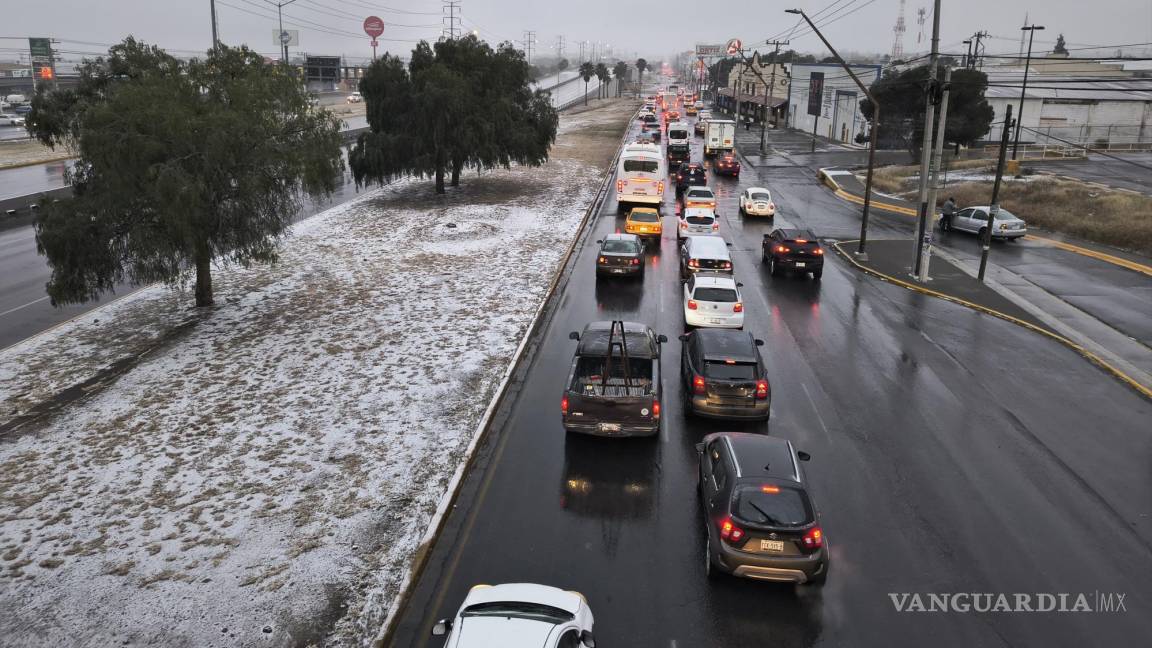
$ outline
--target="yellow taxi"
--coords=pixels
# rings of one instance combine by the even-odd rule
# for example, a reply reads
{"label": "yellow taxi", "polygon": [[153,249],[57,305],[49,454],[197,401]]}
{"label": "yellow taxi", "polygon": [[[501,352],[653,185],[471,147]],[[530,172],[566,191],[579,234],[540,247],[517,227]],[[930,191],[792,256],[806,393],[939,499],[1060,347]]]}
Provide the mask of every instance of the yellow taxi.
{"label": "yellow taxi", "polygon": [[632,234],[643,237],[649,236],[658,237],[662,235],[662,223],[658,209],[649,207],[637,207],[630,210],[625,223],[625,233]]}
{"label": "yellow taxi", "polygon": [[698,110],[693,103],[688,103],[685,108],[685,112],[687,116],[698,116]]}

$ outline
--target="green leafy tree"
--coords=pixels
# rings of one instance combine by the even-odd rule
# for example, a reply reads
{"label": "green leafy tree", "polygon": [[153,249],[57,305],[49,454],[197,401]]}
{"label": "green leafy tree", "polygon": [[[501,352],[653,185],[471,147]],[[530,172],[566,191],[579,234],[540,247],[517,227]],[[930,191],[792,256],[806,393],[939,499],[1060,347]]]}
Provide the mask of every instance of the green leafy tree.
{"label": "green leafy tree", "polygon": [[204,58],[185,62],[129,37],[102,57],[82,63],[76,87],[48,91],[41,88],[33,99],[27,129],[47,146],[67,145],[79,155],[71,175],[74,198],[48,205],[39,212],[35,226],[38,250],[47,257],[52,273],[46,289],[54,305],[91,301],[123,281],[180,283],[194,271],[196,306],[211,306],[214,302],[211,271],[214,262],[247,264],[275,260],[279,240],[300,209],[302,196],[330,195],[342,173],[340,121],[327,111],[311,109],[308,93],[285,67],[266,64],[262,56],[245,48],[217,47]]}
{"label": "green leafy tree", "polygon": [[[891,148],[906,148],[914,158],[918,156],[922,139],[927,98],[928,65],[885,75],[871,86],[871,91],[883,108],[880,127],[882,138],[876,143]],[[949,143],[969,146],[986,135],[993,119],[993,110],[985,98],[988,77],[979,70],[954,69],[952,75],[945,139]],[[870,120],[873,106],[865,98],[861,103],[861,113]]]}
{"label": "green leafy tree", "polygon": [[598,98],[602,98],[606,96],[608,87],[607,84],[611,77],[611,72],[605,63],[597,63],[595,69],[595,74],[599,81],[600,85],[598,91]]}
{"label": "green leafy tree", "polygon": [[643,84],[643,76],[644,72],[648,69],[648,65],[647,61],[643,58],[638,58],[635,64],[636,68],[638,72],[638,84],[642,90]]}
{"label": "green leafy tree", "polygon": [[590,62],[582,62],[579,68],[579,73],[585,84],[584,102],[587,106],[587,86],[592,77],[596,75],[596,67]]}
{"label": "green leafy tree", "polygon": [[629,69],[628,64],[623,61],[618,61],[613,68],[613,76],[617,79],[616,96],[620,97],[622,93],[623,81],[627,74]]}

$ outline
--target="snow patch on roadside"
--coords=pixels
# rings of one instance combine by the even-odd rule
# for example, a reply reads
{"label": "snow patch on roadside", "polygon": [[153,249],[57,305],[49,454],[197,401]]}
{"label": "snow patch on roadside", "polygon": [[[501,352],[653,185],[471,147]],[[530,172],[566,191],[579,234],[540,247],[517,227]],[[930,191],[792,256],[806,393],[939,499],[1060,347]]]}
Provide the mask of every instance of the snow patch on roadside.
{"label": "snow patch on roadside", "polygon": [[[219,270],[216,276],[218,309],[195,314],[179,296],[162,287],[148,288],[0,353],[0,398],[6,418],[126,355],[149,350],[131,370],[93,396],[67,407],[43,427],[0,444],[0,635],[21,645],[142,644],[173,646],[304,644],[361,645],[376,632],[406,575],[414,549],[584,213],[596,193],[602,169],[560,158],[539,169],[516,169],[465,177],[463,186],[437,198],[426,181],[403,181],[297,224],[276,265]],[[582,113],[578,128],[563,120],[561,142],[590,127],[619,128],[620,115]],[[190,331],[171,340],[166,334],[188,319],[196,320]]]}

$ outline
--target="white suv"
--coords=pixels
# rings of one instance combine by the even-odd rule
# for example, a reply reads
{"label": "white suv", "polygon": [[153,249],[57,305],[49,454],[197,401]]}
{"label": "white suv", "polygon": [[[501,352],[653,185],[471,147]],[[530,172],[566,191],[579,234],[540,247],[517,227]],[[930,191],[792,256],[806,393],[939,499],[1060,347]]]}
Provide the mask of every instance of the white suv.
{"label": "white suv", "polygon": [[739,289],[742,285],[729,275],[714,273],[701,272],[688,277],[683,290],[684,321],[687,327],[725,328],[742,329],[744,321],[743,301]]}
{"label": "white suv", "polygon": [[593,616],[583,595],[549,586],[525,583],[494,585],[476,585],[469,592],[455,618],[439,620],[431,633],[438,636],[449,634],[444,646],[450,648],[595,648],[592,632]]}

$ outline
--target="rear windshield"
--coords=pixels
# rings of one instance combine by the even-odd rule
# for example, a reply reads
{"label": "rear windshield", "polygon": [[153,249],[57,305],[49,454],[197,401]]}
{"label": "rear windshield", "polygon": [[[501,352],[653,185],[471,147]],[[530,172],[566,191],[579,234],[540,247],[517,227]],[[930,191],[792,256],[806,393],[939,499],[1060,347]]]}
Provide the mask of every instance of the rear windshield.
{"label": "rear windshield", "polygon": [[688,193],[688,197],[693,198],[714,198],[713,193],[709,190],[690,190]]}
{"label": "rear windshield", "polygon": [[688,135],[686,130],[679,129],[669,130],[669,137],[675,139],[687,139]]}
{"label": "rear windshield", "polygon": [[632,211],[630,218],[632,221],[650,223],[659,222],[659,218],[657,213],[652,212]]}
{"label": "rear windshield", "polygon": [[603,252],[614,253],[637,253],[639,250],[638,244],[632,241],[616,240],[609,240],[604,242],[602,249]]}
{"label": "rear windshield", "polygon": [[995,220],[1017,220],[1018,217],[1004,209],[1000,209],[995,215]]}
{"label": "rear windshield", "polygon": [[750,196],[751,200],[764,201],[770,201],[770,194],[763,192],[753,192]]}
{"label": "rear windshield", "polygon": [[705,377],[723,380],[754,380],[758,378],[755,364],[751,363],[732,363],[712,361],[705,361]]}
{"label": "rear windshield", "polygon": [[725,288],[703,287],[696,288],[693,296],[695,300],[710,302],[735,303],[737,300],[737,295],[735,290]]}
{"label": "rear windshield", "polygon": [[637,159],[626,159],[624,162],[624,172],[636,172],[657,173],[660,164],[656,160]]}
{"label": "rear windshield", "polygon": [[714,221],[714,217],[707,215],[690,215],[685,218],[686,223],[697,225],[711,225]]}
{"label": "rear windshield", "polygon": [[812,520],[812,514],[807,497],[802,492],[792,488],[782,487],[740,486],[734,494],[734,516],[751,523],[783,527],[796,527],[808,525]]}

